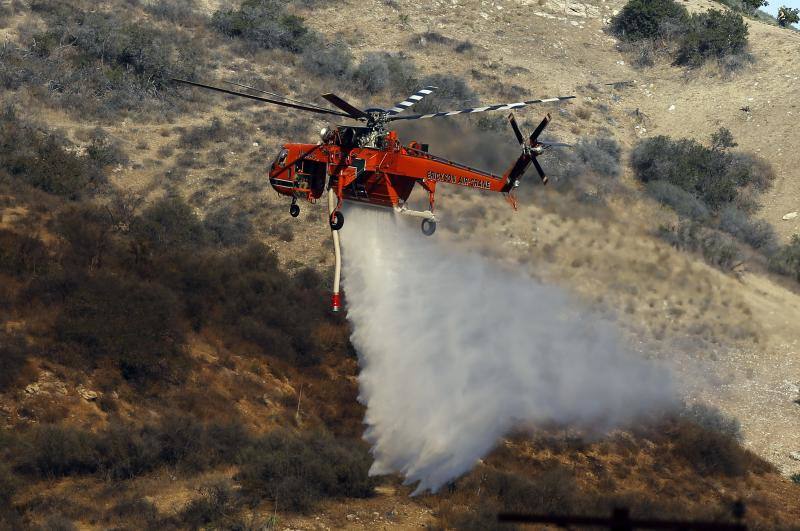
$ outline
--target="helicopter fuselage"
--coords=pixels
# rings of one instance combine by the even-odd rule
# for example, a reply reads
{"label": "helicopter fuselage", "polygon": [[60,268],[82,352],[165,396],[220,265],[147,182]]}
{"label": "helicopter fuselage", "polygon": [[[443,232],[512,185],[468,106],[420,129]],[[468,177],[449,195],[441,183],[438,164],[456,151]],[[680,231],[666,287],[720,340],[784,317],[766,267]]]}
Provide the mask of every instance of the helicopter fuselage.
{"label": "helicopter fuselage", "polygon": [[320,144],[285,144],[269,170],[270,182],[276,191],[284,195],[313,202],[319,198],[326,189],[331,189],[338,196],[337,210],[342,201],[353,201],[391,208],[401,208],[408,199],[415,185],[419,184],[429,195],[430,213],[435,207],[435,192],[438,182],[496,192],[510,192],[514,185],[508,178],[511,169],[502,177],[427,153],[427,146],[414,142],[403,147],[394,131],[376,135],[366,128],[340,127],[331,132],[324,131]]}

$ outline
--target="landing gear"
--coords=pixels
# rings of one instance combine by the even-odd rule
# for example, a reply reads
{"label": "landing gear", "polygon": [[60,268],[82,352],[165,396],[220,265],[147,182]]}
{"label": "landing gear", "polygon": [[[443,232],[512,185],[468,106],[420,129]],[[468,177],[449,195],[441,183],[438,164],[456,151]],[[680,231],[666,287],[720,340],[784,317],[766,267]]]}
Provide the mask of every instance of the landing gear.
{"label": "landing gear", "polygon": [[293,203],[292,203],[290,207],[289,212],[291,216],[297,218],[300,213],[300,208],[297,204]]}
{"label": "landing gear", "polygon": [[337,231],[341,229],[344,223],[344,218],[343,214],[339,211],[334,211],[331,215],[329,220],[331,229]]}
{"label": "landing gear", "polygon": [[428,236],[433,235],[436,230],[436,222],[432,220],[428,219],[423,219],[421,226],[422,233]]}

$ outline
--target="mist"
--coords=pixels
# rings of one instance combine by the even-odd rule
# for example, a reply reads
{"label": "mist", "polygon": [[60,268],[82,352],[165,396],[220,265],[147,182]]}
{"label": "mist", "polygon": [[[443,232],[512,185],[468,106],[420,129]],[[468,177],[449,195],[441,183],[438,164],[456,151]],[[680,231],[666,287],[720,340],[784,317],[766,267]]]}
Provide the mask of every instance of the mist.
{"label": "mist", "polygon": [[417,484],[414,494],[433,491],[471,469],[509,430],[552,422],[598,433],[635,421],[638,417],[671,406],[675,396],[669,370],[648,360],[643,360],[624,346],[613,324],[587,312],[561,288],[544,285],[528,277],[503,268],[488,259],[451,248],[439,235],[427,238],[420,233],[419,221],[368,207],[349,207],[345,212],[346,221],[342,231],[344,278],[348,316],[353,326],[352,340],[360,358],[359,400],[366,405],[364,438],[371,444],[374,461],[370,474],[401,473],[409,484]]}

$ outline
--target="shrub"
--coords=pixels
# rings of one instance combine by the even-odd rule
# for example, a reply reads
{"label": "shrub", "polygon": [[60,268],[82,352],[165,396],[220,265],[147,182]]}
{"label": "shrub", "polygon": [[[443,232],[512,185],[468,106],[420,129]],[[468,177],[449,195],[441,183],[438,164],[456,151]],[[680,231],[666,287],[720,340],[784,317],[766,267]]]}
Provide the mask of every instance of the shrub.
{"label": "shrub", "polygon": [[563,466],[557,465],[546,469],[530,479],[515,473],[493,470],[486,474],[486,488],[488,494],[497,498],[503,510],[508,512],[525,513],[552,513],[567,514],[574,508],[578,495],[578,487],[572,472]]}
{"label": "shrub", "polygon": [[787,7],[788,6],[782,6],[779,10],[777,18],[778,23],[782,27],[787,27],[792,24],[797,24],[800,20],[800,9]]}
{"label": "shrub", "polygon": [[677,226],[671,227],[661,226],[657,235],[675,247],[682,250],[701,253],[707,263],[726,271],[732,270],[741,260],[739,249],[733,241],[716,231],[710,230],[693,221],[680,222]]}
{"label": "shrub", "polygon": [[746,451],[741,448],[736,440],[727,434],[707,429],[692,423],[685,423],[680,425],[672,439],[674,444],[673,449],[675,455],[686,460],[698,473],[731,476],[741,476],[747,472],[753,459]]}
{"label": "shrub", "polygon": [[225,247],[240,246],[248,242],[253,234],[253,227],[247,214],[241,210],[235,210],[228,206],[221,206],[210,211],[205,217],[203,221],[204,226],[213,241]]}
{"label": "shrub", "polygon": [[42,274],[47,271],[50,261],[49,253],[42,241],[37,238],[19,234],[10,230],[0,229],[0,271],[15,276]]}
{"label": "shrub", "polygon": [[680,188],[702,200],[713,210],[719,209],[722,205],[730,203],[737,198],[739,188],[750,184],[753,175],[724,150],[708,148],[691,139],[673,140],[665,136],[658,136],[641,141],[632,152],[631,164],[638,179],[643,182],[664,181]]}
{"label": "shrub", "polygon": [[795,278],[800,283],[800,236],[793,234],[790,244],[782,247],[769,259],[769,266],[772,271]]}
{"label": "shrub", "polygon": [[768,5],[768,0],[741,0],[741,3],[746,10],[752,13],[761,8]]}
{"label": "shrub", "polygon": [[53,425],[43,425],[35,428],[26,434],[21,450],[17,456],[17,465],[22,472],[30,473],[49,478],[77,474],[94,473],[97,469],[97,455],[94,445],[94,439],[89,433],[68,427]]}
{"label": "shrub", "polygon": [[90,143],[86,149],[87,156],[98,168],[103,168],[110,165],[123,164],[127,163],[128,159],[121,147],[119,141],[115,140],[108,135],[103,129],[98,127],[93,130],[90,134]]}
{"label": "shrub", "polygon": [[230,517],[236,509],[236,496],[228,482],[220,481],[200,488],[200,497],[191,501],[181,513],[181,521],[191,529],[216,528],[218,523]]}
{"label": "shrub", "polygon": [[308,46],[303,53],[303,64],[306,70],[315,75],[324,78],[331,77],[337,79],[344,79],[350,76],[352,69],[353,56],[348,46],[343,41],[334,41],[336,42],[321,45],[319,48]]}
{"label": "shrub", "polygon": [[436,86],[436,90],[414,106],[413,112],[421,114],[475,106],[480,102],[477,95],[464,79],[458,76],[441,74],[433,74],[422,79],[419,83],[420,87],[425,86]]}
{"label": "shrub", "polygon": [[182,148],[199,149],[203,147],[209,142],[221,142],[227,139],[228,131],[221,119],[215,116],[208,125],[201,125],[192,127],[181,131],[178,143]]}
{"label": "shrub", "polygon": [[129,426],[117,423],[113,423],[94,443],[97,454],[97,471],[108,478],[116,480],[129,479],[150,471],[160,464],[160,446],[156,437],[152,435],[151,430],[139,430]]}
{"label": "shrub", "polygon": [[401,54],[395,54],[371,52],[366,54],[353,73],[353,80],[362,90],[366,94],[372,95],[376,92],[387,89],[394,93],[398,93],[404,96],[419,88],[416,73],[416,68],[412,60]]}
{"label": "shrub", "polygon": [[648,194],[661,203],[670,207],[679,215],[697,221],[706,221],[710,219],[709,211],[705,204],[693,195],[674,185],[664,181],[653,181],[646,183],[645,188]]}
{"label": "shrub", "polygon": [[189,205],[178,196],[168,196],[157,201],[144,210],[139,221],[134,228],[136,234],[150,243],[154,248],[162,250],[179,248],[196,247],[206,241],[207,235],[202,223]]}
{"label": "shrub", "polygon": [[18,483],[11,471],[5,464],[0,464],[0,524],[2,524],[2,518],[5,512],[11,508],[13,499],[16,492]]}
{"label": "shrub", "polygon": [[116,66],[116,70],[112,68],[107,74],[111,82],[122,81],[127,74],[134,75],[143,88],[159,90],[165,87],[173,76],[190,76],[195,66],[186,61],[182,61],[169,41],[167,36],[150,27],[123,21],[118,15],[96,11],[94,12],[78,12],[73,24],[68,25],[69,37],[68,42],[80,50],[85,56]]}
{"label": "shrub", "polygon": [[154,529],[158,527],[158,511],[156,506],[145,497],[138,496],[134,496],[129,498],[124,498],[113,506],[110,511],[110,514],[118,518],[128,519],[132,519],[141,524],[138,528]]}
{"label": "shrub", "polygon": [[0,392],[4,392],[10,389],[16,382],[19,377],[22,373],[27,363],[28,349],[25,339],[21,336],[0,330]]}
{"label": "shrub", "polygon": [[676,24],[680,26],[684,26],[689,17],[686,9],[673,0],[629,0],[617,16],[612,19],[610,31],[622,40],[635,41],[646,39],[654,39],[662,36],[662,28],[667,24]]}
{"label": "shrub", "polygon": [[777,238],[771,224],[763,220],[753,220],[744,212],[732,205],[727,205],[721,210],[719,224],[720,229],[730,234],[739,240],[749,245],[755,249],[770,251],[777,245]]}
{"label": "shrub", "polygon": [[196,0],[157,0],[144,6],[144,10],[154,16],[155,18],[168,21],[174,24],[185,25],[198,25],[204,18],[197,13]]}
{"label": "shrub", "polygon": [[116,362],[124,378],[138,384],[150,383],[164,379],[178,378],[183,361],[182,351],[183,333],[179,323],[179,307],[175,295],[159,285],[104,273],[87,278],[65,301],[63,312],[56,322],[55,330],[59,340],[71,343],[80,349],[85,359],[91,362],[104,358]]}
{"label": "shrub", "polygon": [[742,53],[748,44],[748,28],[741,16],[735,12],[729,11],[725,12],[713,9],[706,12],[692,15],[688,28],[682,39],[676,56],[675,63],[680,65],[699,66],[708,59],[713,58],[720,59],[726,56]]}
{"label": "shrub", "polygon": [[90,173],[90,166],[86,159],[67,149],[67,141],[58,135],[44,131],[19,118],[12,107],[6,107],[0,114],[0,181],[4,176],[40,189],[46,192],[75,200],[95,181],[101,180]]}
{"label": "shrub", "polygon": [[275,501],[281,507],[296,511],[307,511],[321,498],[342,496],[355,497],[367,497],[372,495],[375,482],[368,474],[371,460],[365,448],[359,443],[336,439],[325,433],[312,433],[299,436],[282,431],[275,431],[257,441],[254,446],[242,455],[242,464],[239,476],[244,492],[255,497],[265,497]]}
{"label": "shrub", "polygon": [[741,425],[735,417],[726,416],[722,411],[715,407],[700,403],[685,408],[681,416],[697,425],[703,429],[719,433],[737,441],[742,441]]}
{"label": "shrub", "polygon": [[315,38],[311,31],[306,27],[302,18],[285,12],[285,2],[278,0],[243,0],[238,10],[219,10],[214,13],[211,20],[212,27],[224,35],[248,40],[259,46],[267,49],[280,48],[299,53]]}
{"label": "shrub", "polygon": [[76,10],[74,5],[64,2],[33,2],[30,8],[41,14],[46,24],[46,30],[31,36],[28,50],[13,49],[7,54],[8,66],[0,65],[0,82],[13,86],[24,84],[37,85],[46,88],[49,98],[76,115],[118,119],[119,111],[153,109],[166,110],[169,81],[171,77],[191,78],[202,63],[203,47],[194,46],[189,38],[178,32],[164,31],[130,22],[123,15],[95,10],[88,12]]}
{"label": "shrub", "polygon": [[588,138],[581,138],[577,143],[575,147],[575,153],[579,162],[600,176],[613,177],[618,177],[621,171],[620,160],[621,152],[621,148],[614,138],[603,136]]}
{"label": "shrub", "polygon": [[90,203],[70,205],[57,213],[53,225],[54,232],[60,236],[66,244],[63,254],[62,263],[70,263],[87,270],[101,268],[112,244],[110,236],[112,229],[112,219],[109,211]]}
{"label": "shrub", "polygon": [[82,475],[99,473],[108,478],[117,480],[133,478],[165,465],[182,467],[194,473],[224,463],[233,463],[240,452],[251,444],[251,438],[241,423],[236,420],[222,424],[203,424],[186,415],[168,412],[159,422],[138,428],[115,421],[105,430],[95,434],[64,426],[46,425],[35,427],[21,436],[20,449],[15,452],[14,464],[22,472],[42,477]]}

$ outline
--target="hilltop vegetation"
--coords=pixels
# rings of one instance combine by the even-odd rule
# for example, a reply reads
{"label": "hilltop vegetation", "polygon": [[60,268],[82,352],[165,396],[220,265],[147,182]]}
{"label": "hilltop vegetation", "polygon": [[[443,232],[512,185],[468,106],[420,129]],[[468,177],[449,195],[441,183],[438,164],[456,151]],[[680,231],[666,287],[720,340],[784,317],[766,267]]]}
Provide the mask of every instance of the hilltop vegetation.
{"label": "hilltop vegetation", "polygon": [[740,68],[743,60],[747,58],[748,29],[741,15],[733,11],[711,10],[690,15],[686,9],[674,0],[630,0],[611,23],[610,31],[624,41],[635,45],[638,55],[635,62],[641,66],[652,66],[655,56],[662,54],[669,55],[674,65],[698,67],[710,60],[716,60],[730,70]]}

